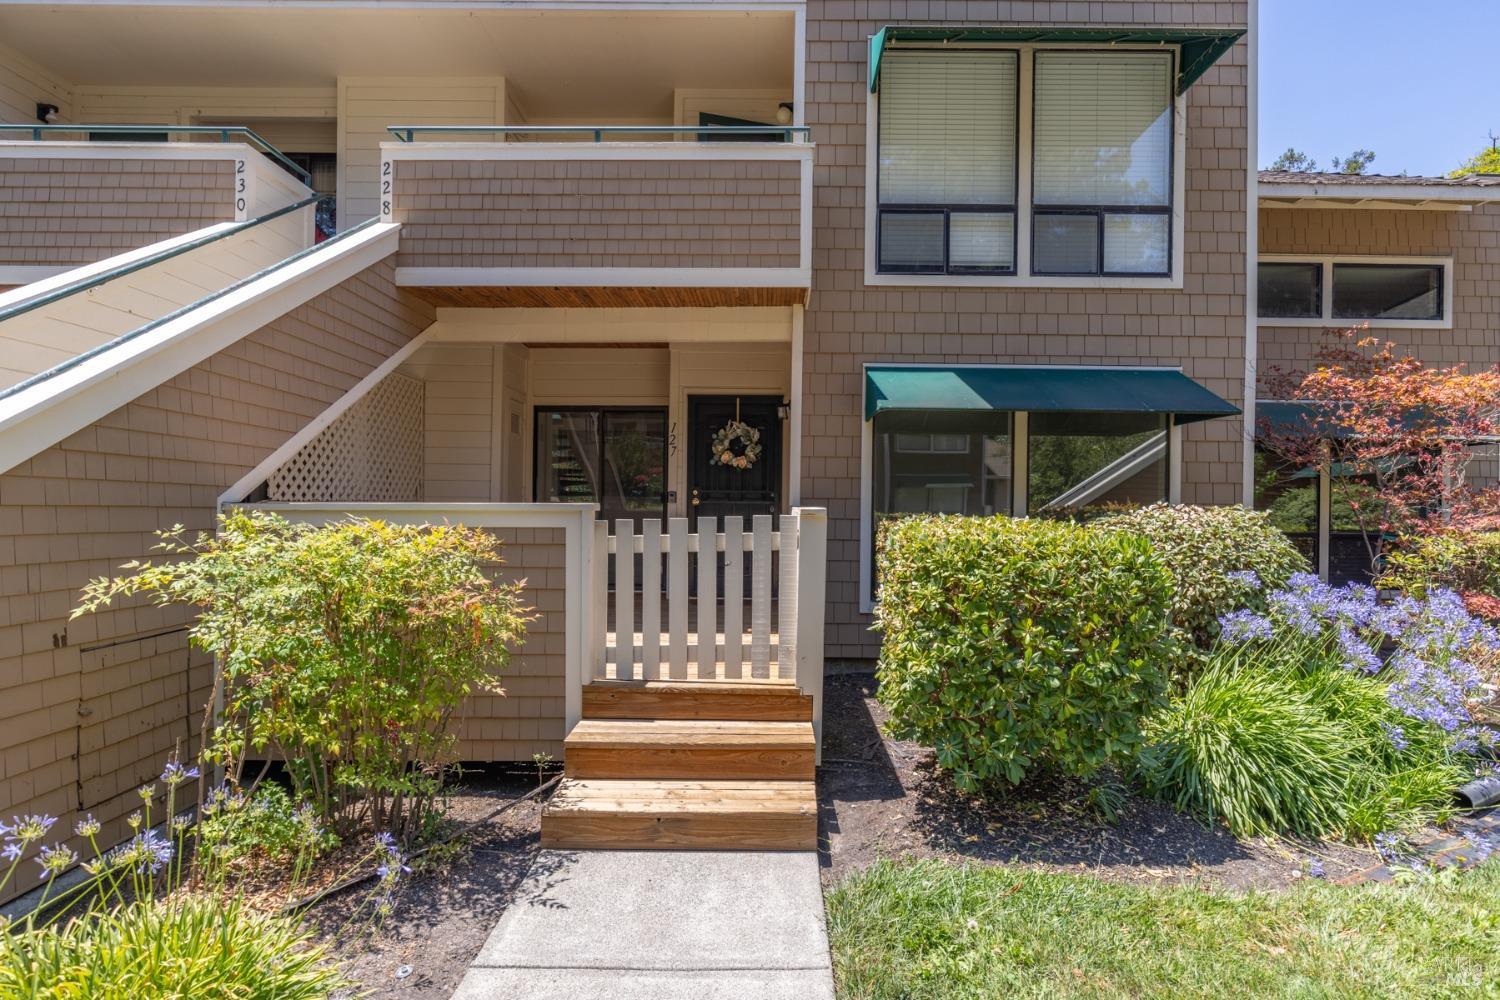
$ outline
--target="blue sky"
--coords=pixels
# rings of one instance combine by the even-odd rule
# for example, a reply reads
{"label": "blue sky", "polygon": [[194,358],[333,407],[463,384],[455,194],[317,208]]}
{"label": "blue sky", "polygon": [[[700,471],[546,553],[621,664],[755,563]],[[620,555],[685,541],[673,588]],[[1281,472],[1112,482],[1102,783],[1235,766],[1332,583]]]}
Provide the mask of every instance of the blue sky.
{"label": "blue sky", "polygon": [[1264,167],[1289,145],[1304,151],[1328,169],[1330,159],[1364,146],[1378,153],[1370,171],[1388,174],[1445,174],[1487,144],[1487,132],[1500,133],[1500,79],[1494,64],[1500,53],[1500,1],[1478,0],[1260,0],[1260,167]]}

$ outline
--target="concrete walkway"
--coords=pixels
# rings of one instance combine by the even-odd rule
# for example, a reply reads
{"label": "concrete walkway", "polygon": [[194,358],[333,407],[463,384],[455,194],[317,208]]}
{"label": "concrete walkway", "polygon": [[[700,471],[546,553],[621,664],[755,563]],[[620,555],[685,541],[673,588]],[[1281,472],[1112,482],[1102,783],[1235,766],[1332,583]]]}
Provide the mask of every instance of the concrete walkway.
{"label": "concrete walkway", "polygon": [[543,851],[457,990],[453,1000],[559,1000],[591,997],[633,1000],[832,1000],[833,988],[816,854],[809,852]]}

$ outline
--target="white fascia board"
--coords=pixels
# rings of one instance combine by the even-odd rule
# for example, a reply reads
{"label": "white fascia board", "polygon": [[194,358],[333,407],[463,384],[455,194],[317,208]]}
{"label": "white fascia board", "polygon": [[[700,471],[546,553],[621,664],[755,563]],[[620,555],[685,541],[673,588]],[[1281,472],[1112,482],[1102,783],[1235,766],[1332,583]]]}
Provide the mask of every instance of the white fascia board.
{"label": "white fascia board", "polygon": [[563,503],[479,502],[331,502],[249,502],[224,505],[228,507],[272,512],[299,523],[325,523],[360,516],[396,524],[424,525],[443,522],[464,525],[471,528],[508,527],[566,528],[576,526],[582,521],[591,521],[598,508],[597,504],[570,502]]}
{"label": "white fascia board", "polygon": [[597,268],[397,267],[396,285],[408,287],[625,287],[699,288],[806,288],[811,286],[811,268]]}
{"label": "white fascia board", "polygon": [[[156,143],[5,140],[0,138],[0,154],[8,158],[71,159],[205,160],[228,160],[264,154],[259,150],[240,142],[178,142]],[[141,125],[143,132],[152,128],[170,132],[171,125]],[[87,125],[78,125],[78,132],[87,132]],[[15,134],[7,132],[0,135]]]}
{"label": "white fascia board", "polygon": [[282,316],[299,305],[396,252],[400,226],[378,225],[329,247],[327,253],[315,253],[212,302],[0,402],[0,472],[5,472]]}
{"label": "white fascia board", "polygon": [[1469,205],[1500,201],[1500,185],[1490,187],[1375,184],[1365,185],[1353,184],[1282,183],[1261,180],[1258,185],[1261,203],[1271,200],[1314,200],[1332,202],[1389,202],[1450,204]]}

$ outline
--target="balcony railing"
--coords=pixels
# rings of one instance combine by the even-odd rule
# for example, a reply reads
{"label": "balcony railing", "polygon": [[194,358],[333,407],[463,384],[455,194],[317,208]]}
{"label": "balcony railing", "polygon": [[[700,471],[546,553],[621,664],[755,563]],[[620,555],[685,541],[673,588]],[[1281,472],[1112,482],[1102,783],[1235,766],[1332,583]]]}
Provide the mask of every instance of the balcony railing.
{"label": "balcony railing", "polygon": [[544,136],[591,135],[594,143],[604,142],[606,137],[623,138],[663,135],[694,138],[704,141],[724,141],[739,138],[763,141],[778,139],[785,142],[808,141],[811,127],[790,125],[700,126],[580,126],[568,125],[536,126],[526,125],[506,126],[468,125],[452,126],[392,125],[387,129],[398,141],[415,142],[417,136],[496,135],[504,137],[533,135]]}
{"label": "balcony railing", "polygon": [[[803,126],[400,126],[390,127],[396,139],[381,146],[382,219],[403,224],[397,280],[442,305],[777,305],[803,301],[810,286],[812,145]],[[553,141],[568,135],[585,141]]]}
{"label": "balcony railing", "polygon": [[275,161],[305,184],[311,186],[311,175],[253,130],[245,126],[196,126],[105,124],[0,124],[0,139],[20,133],[28,134],[32,142],[39,142],[72,134],[123,136],[136,136],[146,134],[184,135],[216,138],[220,143],[243,142]]}

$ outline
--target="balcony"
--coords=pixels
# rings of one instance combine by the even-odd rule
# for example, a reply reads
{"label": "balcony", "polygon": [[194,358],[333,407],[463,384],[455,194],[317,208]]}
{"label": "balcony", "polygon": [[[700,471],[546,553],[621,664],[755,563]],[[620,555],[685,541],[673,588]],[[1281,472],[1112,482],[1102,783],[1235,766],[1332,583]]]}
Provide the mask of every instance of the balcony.
{"label": "balcony", "polygon": [[812,147],[805,126],[391,127],[396,140],[382,145],[382,218],[402,224],[397,280],[437,305],[481,307],[606,307],[786,305],[805,302],[810,285]]}
{"label": "balcony", "polygon": [[[0,286],[21,285],[221,223],[249,221],[290,206],[312,194],[301,171],[255,133],[246,128],[156,127],[106,125],[0,126]],[[211,141],[167,141],[172,136]]]}

